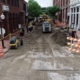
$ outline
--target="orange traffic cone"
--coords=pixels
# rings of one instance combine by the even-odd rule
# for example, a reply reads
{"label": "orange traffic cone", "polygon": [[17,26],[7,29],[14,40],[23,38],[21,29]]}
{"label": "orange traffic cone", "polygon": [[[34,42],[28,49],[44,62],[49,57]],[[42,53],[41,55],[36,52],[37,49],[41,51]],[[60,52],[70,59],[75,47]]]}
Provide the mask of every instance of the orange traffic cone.
{"label": "orange traffic cone", "polygon": [[4,57],[4,54],[2,46],[0,46],[0,58]]}
{"label": "orange traffic cone", "polygon": [[80,53],[80,38],[78,41],[78,49]]}

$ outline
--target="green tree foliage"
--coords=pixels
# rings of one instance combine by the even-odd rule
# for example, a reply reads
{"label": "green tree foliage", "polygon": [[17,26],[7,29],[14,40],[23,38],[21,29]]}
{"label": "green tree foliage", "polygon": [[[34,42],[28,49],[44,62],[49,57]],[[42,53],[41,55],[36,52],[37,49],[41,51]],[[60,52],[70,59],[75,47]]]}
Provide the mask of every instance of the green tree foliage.
{"label": "green tree foliage", "polygon": [[41,6],[35,1],[33,0],[29,0],[28,3],[28,7],[29,17],[39,17],[39,16],[42,12]]}
{"label": "green tree foliage", "polygon": [[33,5],[31,4],[35,1],[33,0],[28,0],[28,6]]}
{"label": "green tree foliage", "polygon": [[45,13],[50,16],[54,18],[56,13],[59,11],[60,11],[60,7],[59,7],[55,5],[56,6],[46,8],[46,9]]}

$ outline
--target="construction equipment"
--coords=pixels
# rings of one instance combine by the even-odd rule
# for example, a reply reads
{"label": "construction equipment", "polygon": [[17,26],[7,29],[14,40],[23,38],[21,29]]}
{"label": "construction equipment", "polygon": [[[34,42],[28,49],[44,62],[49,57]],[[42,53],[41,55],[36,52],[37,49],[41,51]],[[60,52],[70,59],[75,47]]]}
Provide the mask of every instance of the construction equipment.
{"label": "construction equipment", "polygon": [[53,25],[52,19],[48,18],[47,20],[46,18],[46,22],[48,22],[52,25],[51,26]]}
{"label": "construction equipment", "polygon": [[51,24],[51,27],[53,25],[53,21],[48,15],[44,14],[43,13],[42,17],[44,21],[45,23],[45,21]]}
{"label": "construction equipment", "polygon": [[[67,37],[67,40],[70,40],[72,42],[67,42],[67,45],[71,46],[67,48],[67,50],[78,53],[80,54],[80,39],[69,37]],[[75,42],[75,43],[74,44],[74,42]]]}
{"label": "construction equipment", "polygon": [[21,45],[22,45],[21,39],[16,36],[15,36],[11,38],[10,41],[10,48],[16,48],[16,49]]}
{"label": "construction equipment", "polygon": [[43,29],[42,32],[51,32],[51,24],[48,22],[44,22],[42,28]]}

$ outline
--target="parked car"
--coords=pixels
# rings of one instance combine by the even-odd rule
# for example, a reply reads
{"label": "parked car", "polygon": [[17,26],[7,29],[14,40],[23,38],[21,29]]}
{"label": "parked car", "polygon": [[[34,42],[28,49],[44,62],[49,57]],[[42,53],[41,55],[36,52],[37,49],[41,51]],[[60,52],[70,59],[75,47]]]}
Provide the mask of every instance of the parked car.
{"label": "parked car", "polygon": [[15,36],[11,38],[10,41],[10,48],[18,48],[21,44],[22,46],[22,39],[16,36]]}

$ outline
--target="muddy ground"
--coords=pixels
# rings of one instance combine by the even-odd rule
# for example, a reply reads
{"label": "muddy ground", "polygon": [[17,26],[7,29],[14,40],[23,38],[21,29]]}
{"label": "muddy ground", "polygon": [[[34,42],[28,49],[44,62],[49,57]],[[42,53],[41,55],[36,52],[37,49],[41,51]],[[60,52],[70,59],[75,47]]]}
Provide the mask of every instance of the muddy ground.
{"label": "muddy ground", "polygon": [[4,58],[0,59],[0,80],[80,80],[80,54],[74,53],[72,53],[66,50],[66,46],[61,46],[57,44],[55,44],[52,38],[51,38],[53,34],[53,32],[51,33],[42,33],[42,27],[40,26],[36,26],[34,30],[31,34],[31,35],[26,36],[24,39],[24,45],[20,47],[17,49],[10,50],[5,56]]}

